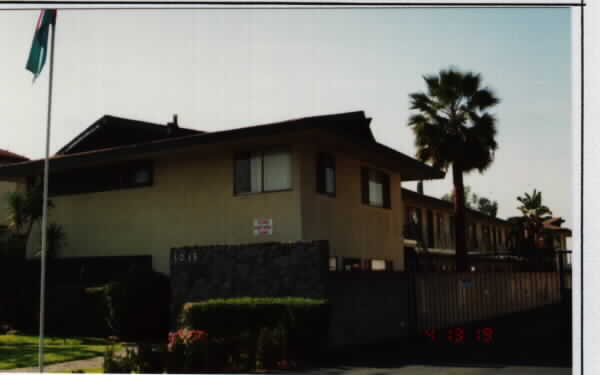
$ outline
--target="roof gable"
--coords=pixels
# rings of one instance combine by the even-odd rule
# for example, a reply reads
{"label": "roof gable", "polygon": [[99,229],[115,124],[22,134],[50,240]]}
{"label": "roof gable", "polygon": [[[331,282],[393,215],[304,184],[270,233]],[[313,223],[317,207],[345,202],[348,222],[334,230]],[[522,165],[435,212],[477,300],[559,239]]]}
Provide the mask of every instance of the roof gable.
{"label": "roof gable", "polygon": [[60,155],[71,154],[115,147],[149,142],[172,137],[176,137],[204,133],[197,130],[175,127],[117,117],[109,115],[104,115],[63,147],[55,154]]}

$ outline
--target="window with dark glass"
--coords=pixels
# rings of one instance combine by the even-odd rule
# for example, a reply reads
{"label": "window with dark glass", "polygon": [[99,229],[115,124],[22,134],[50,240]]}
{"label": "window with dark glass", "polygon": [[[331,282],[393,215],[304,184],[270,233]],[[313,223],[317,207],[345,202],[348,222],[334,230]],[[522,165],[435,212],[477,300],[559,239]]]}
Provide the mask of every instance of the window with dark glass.
{"label": "window with dark glass", "polygon": [[455,227],[455,219],[454,215],[450,215],[450,237],[454,247],[455,245],[455,234],[456,236]]}
{"label": "window with dark glass", "polygon": [[427,243],[428,247],[433,248],[435,247],[434,238],[434,231],[433,224],[434,226],[433,219],[433,213],[431,210],[427,210]]}
{"label": "window with dark glass", "polygon": [[386,262],[386,270],[389,271],[393,271],[394,267],[393,262],[392,260],[388,260],[384,261]]}
{"label": "window with dark glass", "polygon": [[365,204],[376,207],[389,208],[391,207],[390,196],[390,180],[387,174],[377,170],[365,167],[361,168],[361,178],[362,202]]}
{"label": "window with dark glass", "polygon": [[234,190],[236,194],[252,193],[287,190],[291,188],[291,156],[289,151],[280,151],[243,153],[236,156],[234,166]]}
{"label": "window with dark glass", "polygon": [[317,192],[325,195],[335,196],[336,192],[336,176],[335,157],[330,153],[319,153],[317,156],[317,163],[316,170],[317,174],[316,179]]}
{"label": "window with dark glass", "polygon": [[438,247],[442,248],[445,244],[443,238],[442,225],[443,227],[442,214],[438,212],[435,214],[436,218],[436,236],[438,244]]}
{"label": "window with dark glass", "polygon": [[478,246],[477,233],[477,227],[475,223],[472,223],[469,228],[470,228],[470,236],[472,243],[473,250],[477,250],[479,245]]}
{"label": "window with dark glass", "polygon": [[130,179],[129,183],[133,186],[144,186],[149,185],[152,181],[152,169],[147,166],[143,167],[133,168],[131,172],[128,177]]}
{"label": "window with dark glass", "polygon": [[361,262],[359,258],[344,258],[343,261],[343,270],[346,271],[360,271],[361,269]]}
{"label": "window with dark glass", "polygon": [[489,226],[485,225],[484,227],[483,225],[483,237],[485,249],[487,251],[491,250],[491,235]]}
{"label": "window with dark glass", "polygon": [[153,163],[150,161],[133,161],[131,162],[108,166],[86,168],[53,174],[51,177],[53,182],[49,186],[49,194],[54,196],[109,191],[113,190],[126,189],[149,186],[153,185],[154,173]]}
{"label": "window with dark glass", "polygon": [[406,206],[405,213],[405,225],[404,236],[409,239],[412,239],[416,240],[420,239],[420,229],[418,209],[412,207]]}

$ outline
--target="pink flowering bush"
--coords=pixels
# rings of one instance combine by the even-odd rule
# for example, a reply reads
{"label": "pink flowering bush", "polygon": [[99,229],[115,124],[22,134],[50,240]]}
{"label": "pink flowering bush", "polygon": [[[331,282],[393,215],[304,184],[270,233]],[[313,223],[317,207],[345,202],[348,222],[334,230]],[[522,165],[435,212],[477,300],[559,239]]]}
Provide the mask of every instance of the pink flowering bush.
{"label": "pink flowering bush", "polygon": [[180,344],[185,346],[189,346],[197,342],[202,341],[206,341],[208,337],[207,333],[205,331],[197,330],[192,330],[185,328],[174,332],[169,332],[168,345],[168,352],[174,352],[176,345]]}
{"label": "pink flowering bush", "polygon": [[204,331],[184,328],[177,331],[169,333],[168,338],[167,350],[172,354],[173,361],[172,365],[173,371],[168,372],[179,372],[175,370],[179,370],[184,372],[192,370],[201,370],[206,367],[207,357],[208,334]]}

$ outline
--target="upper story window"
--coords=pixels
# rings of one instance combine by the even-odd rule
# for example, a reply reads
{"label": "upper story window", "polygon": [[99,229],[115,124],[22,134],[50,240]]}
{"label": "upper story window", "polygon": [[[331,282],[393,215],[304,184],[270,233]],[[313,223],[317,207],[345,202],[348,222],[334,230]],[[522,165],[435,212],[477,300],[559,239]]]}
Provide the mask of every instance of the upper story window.
{"label": "upper story window", "polygon": [[335,196],[336,192],[336,173],[335,158],[332,154],[328,153],[320,153],[317,155],[316,176],[316,184],[317,192],[322,194],[326,194],[331,196]]}
{"label": "upper story window", "polygon": [[391,207],[390,196],[390,180],[387,174],[371,168],[362,167],[361,172],[362,202],[371,206],[378,207],[389,208]]}
{"label": "upper story window", "polygon": [[266,192],[287,190],[291,189],[291,156],[289,151],[281,150],[276,151],[244,153],[237,155],[235,162],[234,189],[236,194]]}
{"label": "upper story window", "polygon": [[151,168],[147,167],[140,167],[134,171],[131,177],[132,179],[132,185],[139,186],[143,186],[151,183],[152,177],[152,173]]}
{"label": "upper story window", "polygon": [[52,175],[52,182],[49,186],[49,194],[55,196],[108,191],[149,186],[153,185],[154,175],[154,167],[152,161],[133,161],[116,165],[82,169],[66,172],[60,172]]}

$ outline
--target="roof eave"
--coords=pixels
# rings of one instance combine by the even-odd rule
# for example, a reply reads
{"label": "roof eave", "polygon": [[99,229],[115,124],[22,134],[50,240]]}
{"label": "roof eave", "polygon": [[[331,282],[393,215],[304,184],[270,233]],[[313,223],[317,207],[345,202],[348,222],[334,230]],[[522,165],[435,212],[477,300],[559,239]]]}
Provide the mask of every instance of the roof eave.
{"label": "roof eave", "polygon": [[[216,132],[190,135],[112,148],[72,154],[58,155],[50,159],[51,169],[55,172],[130,159],[140,158],[163,153],[178,151],[197,146],[213,144],[224,144],[249,138],[286,135],[294,137],[300,132],[314,129],[318,129],[335,136],[337,140],[345,139],[352,150],[370,154],[375,161],[392,168],[400,174],[403,181],[424,180],[443,178],[445,173],[395,150],[371,140],[358,139],[354,136],[323,128],[321,123],[331,118],[337,121],[368,121],[362,111],[349,113],[310,118]],[[44,159],[39,159],[0,167],[0,178],[29,176],[41,173],[43,167]]]}

